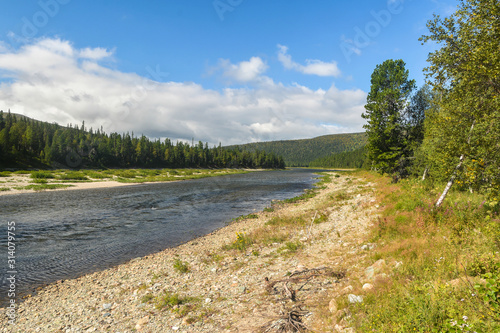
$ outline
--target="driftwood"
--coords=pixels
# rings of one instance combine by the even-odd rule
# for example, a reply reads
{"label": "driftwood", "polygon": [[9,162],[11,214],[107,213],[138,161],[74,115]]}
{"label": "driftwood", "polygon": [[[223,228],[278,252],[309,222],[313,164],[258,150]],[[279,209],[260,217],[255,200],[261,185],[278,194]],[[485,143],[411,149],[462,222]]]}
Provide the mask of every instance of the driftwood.
{"label": "driftwood", "polygon": [[299,308],[296,309],[284,311],[283,315],[261,327],[261,331],[265,333],[270,332],[286,333],[287,332],[305,332],[309,330],[302,321],[302,317],[306,316],[310,313]]}
{"label": "driftwood", "polygon": [[[283,284],[283,289],[281,292],[285,297],[295,302],[296,300],[296,293],[301,290],[310,280],[317,276],[332,276],[338,279],[341,279],[345,277],[345,272],[343,271],[336,272],[328,267],[317,267],[319,268],[306,269],[301,271],[297,271],[291,274],[287,278],[273,281],[270,281],[266,276],[265,281],[266,287],[266,291],[271,294],[275,293],[279,293],[277,286],[279,283]],[[288,284],[298,284],[302,282],[302,285],[296,289],[294,289]]]}

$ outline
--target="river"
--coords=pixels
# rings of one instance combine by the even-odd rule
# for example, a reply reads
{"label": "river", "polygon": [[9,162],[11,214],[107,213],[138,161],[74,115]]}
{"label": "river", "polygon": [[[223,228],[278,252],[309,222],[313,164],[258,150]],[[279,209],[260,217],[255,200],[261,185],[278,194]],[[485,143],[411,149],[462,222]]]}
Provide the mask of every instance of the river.
{"label": "river", "polygon": [[132,258],[149,254],[181,244],[192,239],[209,233],[225,225],[234,218],[261,210],[270,205],[272,200],[281,200],[299,195],[306,189],[313,187],[316,177],[313,170],[295,169],[284,171],[266,171],[176,182],[147,184],[88,190],[59,191],[11,195],[0,197],[0,271],[2,275],[0,282],[0,305],[7,301],[9,269],[8,264],[7,233],[8,224],[15,224],[15,259],[16,293],[32,292],[36,287],[62,279],[67,279],[120,264]]}

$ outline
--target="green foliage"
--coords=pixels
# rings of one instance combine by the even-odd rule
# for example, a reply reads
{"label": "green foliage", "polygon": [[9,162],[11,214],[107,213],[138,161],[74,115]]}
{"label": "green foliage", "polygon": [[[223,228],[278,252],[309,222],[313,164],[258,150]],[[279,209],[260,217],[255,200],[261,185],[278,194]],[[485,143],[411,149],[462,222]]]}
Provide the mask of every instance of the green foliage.
{"label": "green foliage", "polygon": [[420,38],[424,42],[437,43],[441,47],[428,56],[429,67],[425,69],[427,78],[437,96],[436,103],[438,107],[430,113],[426,126],[424,145],[431,176],[440,180],[447,179],[454,173],[459,160],[463,155],[463,162],[457,172],[457,185],[463,189],[482,190],[497,202],[500,198],[500,82],[500,53],[498,47],[500,40],[500,27],[497,23],[500,17],[500,7],[497,0],[462,0],[457,11],[447,18],[442,19],[438,16],[428,23],[429,35]]}
{"label": "green foliage", "polygon": [[62,180],[89,180],[87,176],[84,174],[80,172],[67,172],[69,173],[61,174],[59,178]]}
{"label": "green foliage", "polygon": [[414,103],[410,104],[411,95],[415,87],[415,81],[409,79],[409,73],[403,60],[386,60],[382,65],[377,65],[371,77],[371,88],[367,98],[366,112],[361,116],[368,120],[364,127],[368,136],[367,156],[373,167],[382,173],[396,174],[397,178],[406,177],[408,172],[409,158],[413,155],[413,151],[421,138],[419,131],[422,131],[424,110],[428,105],[422,102],[425,98],[423,89],[414,99]]}
{"label": "green foliage", "polygon": [[162,309],[166,308],[169,309],[177,305],[180,305],[187,302],[189,300],[186,298],[182,298],[177,294],[173,294],[167,291],[164,291],[162,295],[157,296],[155,300],[155,307],[158,309]]}
{"label": "green foliage", "polygon": [[483,277],[487,283],[483,284],[479,283],[474,286],[478,293],[478,297],[483,300],[485,307],[485,311],[489,316],[498,321],[500,321],[500,276],[498,266],[495,272],[488,272],[483,275]]}
{"label": "green foliage", "polygon": [[55,177],[52,173],[41,171],[34,171],[33,173],[32,171],[30,177],[34,179],[48,179],[55,178]]}
{"label": "green foliage", "polygon": [[282,156],[286,165],[290,167],[299,166],[309,166],[312,161],[328,156],[335,153],[340,153],[346,151],[351,151],[360,148],[366,144],[366,137],[365,133],[352,133],[348,134],[338,134],[322,136],[311,139],[295,140],[287,140],[266,142],[252,143],[236,146],[229,146],[228,148],[238,147],[245,151],[254,152],[258,150]]}
{"label": "green foliage", "polygon": [[187,263],[179,259],[175,259],[173,266],[174,270],[182,274],[189,272],[189,267]]}
{"label": "green foliage", "polygon": [[249,214],[247,215],[243,215],[233,219],[233,221],[237,222],[240,221],[247,219],[254,219],[258,218],[258,215],[256,214]]}
{"label": "green foliage", "polygon": [[362,168],[367,166],[366,161],[366,146],[350,151],[336,153],[323,157],[316,159],[309,163],[310,167],[338,168]]}
{"label": "green foliage", "polygon": [[233,243],[229,245],[225,245],[223,248],[226,250],[235,249],[235,250],[244,251],[251,245],[253,244],[253,239],[244,233],[242,233],[236,232],[236,239]]}
{"label": "green foliage", "polygon": [[303,244],[299,241],[295,241],[297,242],[286,242],[284,246],[278,249],[279,254],[280,253],[285,252],[290,253],[294,253],[298,251],[299,249],[303,248]]}

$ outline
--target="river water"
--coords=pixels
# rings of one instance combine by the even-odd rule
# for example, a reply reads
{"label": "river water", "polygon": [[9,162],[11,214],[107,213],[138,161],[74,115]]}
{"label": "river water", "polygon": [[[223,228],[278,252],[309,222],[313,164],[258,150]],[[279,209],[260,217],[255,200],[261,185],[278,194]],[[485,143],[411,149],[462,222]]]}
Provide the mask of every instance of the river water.
{"label": "river water", "polygon": [[270,206],[272,200],[281,200],[299,195],[306,189],[313,187],[316,177],[313,170],[296,169],[284,171],[266,171],[177,182],[135,185],[122,187],[86,190],[59,191],[0,196],[0,305],[7,301],[9,269],[8,265],[7,232],[8,224],[15,223],[15,245],[16,293],[30,292],[36,287],[61,279],[67,279],[122,263],[132,258],[149,254],[178,245],[224,226],[232,219]]}

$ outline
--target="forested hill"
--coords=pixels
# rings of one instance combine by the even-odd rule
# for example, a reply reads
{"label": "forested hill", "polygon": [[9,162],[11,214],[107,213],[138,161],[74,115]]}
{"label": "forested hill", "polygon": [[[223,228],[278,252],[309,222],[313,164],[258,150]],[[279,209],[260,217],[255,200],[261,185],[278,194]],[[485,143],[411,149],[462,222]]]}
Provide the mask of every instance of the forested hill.
{"label": "forested hill", "polygon": [[348,134],[339,134],[327,135],[309,139],[276,141],[252,143],[235,146],[230,146],[227,148],[234,148],[238,147],[242,149],[252,152],[256,150],[261,150],[269,153],[273,153],[282,156],[287,166],[309,166],[309,163],[316,159],[325,157],[335,153],[339,153],[354,150],[366,145],[366,137],[365,133],[350,133]]}
{"label": "forested hill", "polygon": [[71,124],[65,127],[37,120],[8,112],[0,111],[0,168],[32,167],[43,168],[50,167],[71,168],[143,167],[150,168],[191,168],[195,167],[210,168],[283,168],[285,164],[282,158],[274,154],[256,150],[252,152],[246,151],[236,148],[231,149],[219,147],[208,148],[208,144],[200,142],[191,145],[181,142],[173,143],[169,139],[161,140],[151,140],[143,135],[139,136],[128,133],[105,133],[102,128],[95,130],[86,128],[83,122],[81,126]]}

